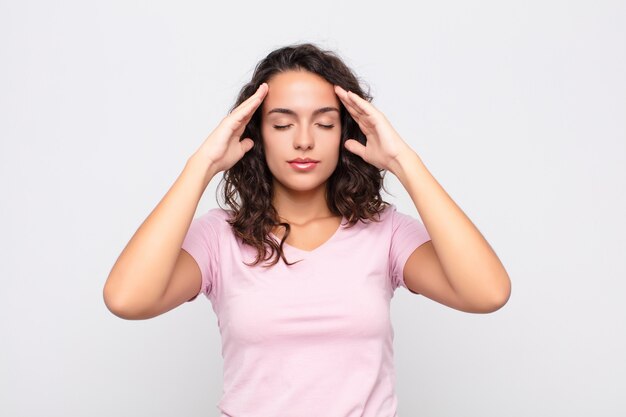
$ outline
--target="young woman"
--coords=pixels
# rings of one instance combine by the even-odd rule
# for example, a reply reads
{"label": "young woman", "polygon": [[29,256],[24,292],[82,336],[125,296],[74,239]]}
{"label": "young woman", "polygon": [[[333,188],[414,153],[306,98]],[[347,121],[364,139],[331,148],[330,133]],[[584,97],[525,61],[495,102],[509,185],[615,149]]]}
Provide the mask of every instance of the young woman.
{"label": "young woman", "polygon": [[[474,313],[491,313],[504,305],[510,296],[510,279],[490,245],[429,172],[416,152],[400,137],[383,114],[371,104],[371,97],[362,90],[356,77],[337,55],[309,43],[276,49],[257,65],[251,81],[243,87],[234,107],[188,161],[178,179],[128,243],[110,273],[104,288],[105,305],[117,316],[128,319],[147,319],[164,313],[203,294],[212,302],[222,337],[224,393],[218,406],[223,416],[362,416],[391,417],[396,415],[395,375],[389,306],[395,289],[400,286],[457,310]],[[401,212],[381,199],[380,190],[387,170],[396,175],[409,194],[424,223]],[[211,179],[223,170],[224,199],[229,209],[215,208],[193,220],[200,199]]]}

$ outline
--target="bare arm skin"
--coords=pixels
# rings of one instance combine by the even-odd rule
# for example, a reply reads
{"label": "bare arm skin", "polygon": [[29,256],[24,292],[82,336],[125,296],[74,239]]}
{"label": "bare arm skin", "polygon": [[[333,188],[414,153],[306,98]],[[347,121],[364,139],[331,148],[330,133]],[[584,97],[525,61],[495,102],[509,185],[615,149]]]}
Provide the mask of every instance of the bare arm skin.
{"label": "bare arm skin", "polygon": [[192,257],[181,248],[202,195],[213,177],[219,172],[228,169],[243,157],[254,145],[251,138],[240,139],[245,127],[267,93],[268,87],[264,82],[255,93],[225,117],[187,162],[182,172],[167,193],[137,230],[121,253],[109,274],[103,290],[103,298],[108,309],[118,317],[135,320],[155,317],[180,305],[199,293],[201,282],[200,268]]}
{"label": "bare arm skin", "polygon": [[495,252],[472,222],[451,198],[426,168],[418,154],[400,137],[384,115],[369,102],[357,95],[335,86],[336,93],[368,139],[364,145],[353,139],[345,141],[345,147],[379,169],[385,169],[395,174],[409,194],[432,240],[414,250],[404,266],[403,278],[409,290],[461,311],[475,313],[488,313],[498,310],[509,300],[511,289],[511,282],[507,272]]}
{"label": "bare arm skin", "polygon": [[155,313],[162,313],[154,310],[164,295],[177,262],[186,265],[186,275],[193,273],[181,290],[189,299],[198,293],[200,284],[199,274],[189,267],[189,259],[180,260],[182,243],[191,223],[201,197],[207,185],[214,173],[205,169],[197,160],[190,158],[180,175],[167,193],[138,229],[124,249],[114,265],[105,284],[103,295],[106,306],[114,314],[120,317],[130,319],[140,319],[153,317]]}
{"label": "bare arm skin", "polygon": [[510,299],[511,283],[508,274],[494,250],[471,221],[430,173],[416,153],[408,151],[399,157],[393,171],[410,195],[432,239],[419,247],[414,251],[405,264],[403,275],[408,288],[438,302],[461,311],[472,313],[491,313],[501,308]]}

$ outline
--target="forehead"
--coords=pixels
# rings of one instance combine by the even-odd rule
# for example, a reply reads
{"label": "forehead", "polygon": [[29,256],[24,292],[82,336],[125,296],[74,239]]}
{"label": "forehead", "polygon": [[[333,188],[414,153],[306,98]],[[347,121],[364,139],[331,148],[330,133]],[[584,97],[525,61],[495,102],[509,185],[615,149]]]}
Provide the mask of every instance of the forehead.
{"label": "forehead", "polygon": [[333,105],[338,106],[339,100],[334,91],[333,85],[320,76],[316,74],[306,71],[287,71],[273,76],[268,82],[269,89],[263,103],[263,113],[266,114],[271,108],[278,107],[288,108],[298,112],[309,112],[320,107],[329,106]]}

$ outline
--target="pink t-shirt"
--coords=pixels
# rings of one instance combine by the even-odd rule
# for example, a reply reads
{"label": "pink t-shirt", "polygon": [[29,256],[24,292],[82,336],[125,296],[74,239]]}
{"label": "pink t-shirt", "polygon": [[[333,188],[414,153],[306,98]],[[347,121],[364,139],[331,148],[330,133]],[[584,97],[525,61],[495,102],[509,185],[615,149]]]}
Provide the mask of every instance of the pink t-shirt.
{"label": "pink t-shirt", "polygon": [[226,221],[229,212],[215,207],[193,221],[181,247],[197,260],[202,275],[201,292],[209,299],[217,316],[222,340],[223,372],[223,395],[217,406],[223,417],[393,417],[397,415],[393,345],[393,330],[390,319],[390,301],[396,288],[405,285],[402,273],[405,262],[416,248],[431,238],[420,220],[397,211],[392,203],[381,214],[381,223],[358,223],[351,228],[345,228],[346,219],[329,240],[311,252],[284,244],[285,255],[289,262],[302,261],[287,267],[282,260],[269,270],[260,265],[251,268],[242,263],[254,261],[256,250],[237,239]]}

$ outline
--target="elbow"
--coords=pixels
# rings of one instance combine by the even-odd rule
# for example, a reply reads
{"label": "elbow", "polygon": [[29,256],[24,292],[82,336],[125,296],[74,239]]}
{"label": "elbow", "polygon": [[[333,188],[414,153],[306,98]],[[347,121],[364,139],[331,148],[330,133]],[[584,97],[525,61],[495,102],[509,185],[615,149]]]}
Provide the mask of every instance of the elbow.
{"label": "elbow", "polygon": [[511,285],[510,280],[507,275],[505,279],[501,279],[502,284],[497,286],[497,288],[492,288],[488,295],[484,295],[480,303],[476,303],[471,309],[464,310],[471,313],[484,314],[492,313],[497,311],[507,304],[511,294]]}
{"label": "elbow", "polygon": [[103,293],[103,299],[106,307],[112,314],[122,319],[129,320],[144,320],[152,318],[162,313],[154,313],[162,306],[153,304],[147,304],[139,299],[145,299],[145,297],[129,296],[127,294],[114,292],[106,287],[106,284]]}
{"label": "elbow", "polygon": [[103,300],[106,307],[110,312],[116,316],[124,319],[127,317],[124,307],[120,304],[119,299],[114,296],[108,291],[106,285],[103,291]]}
{"label": "elbow", "polygon": [[121,304],[121,296],[120,298],[121,291],[119,291],[119,285],[115,285],[120,281],[114,277],[112,271],[104,284],[102,295],[104,303],[106,307],[111,313],[120,318],[124,318],[124,308]]}
{"label": "elbow", "polygon": [[123,298],[117,294],[113,292],[112,287],[105,285],[103,291],[103,300],[105,305],[110,312],[114,315],[120,318],[127,320],[133,320],[137,318],[133,313],[128,307],[128,303],[124,302]]}
{"label": "elbow", "polygon": [[495,299],[494,300],[484,312],[485,313],[492,313],[497,311],[501,309],[507,303],[509,298],[510,298],[510,292],[509,292],[505,295],[503,295]]}
{"label": "elbow", "polygon": [[490,298],[490,301],[483,312],[486,313],[491,313],[497,311],[507,304],[511,294],[511,285],[510,278],[506,275],[501,279],[502,283]]}

